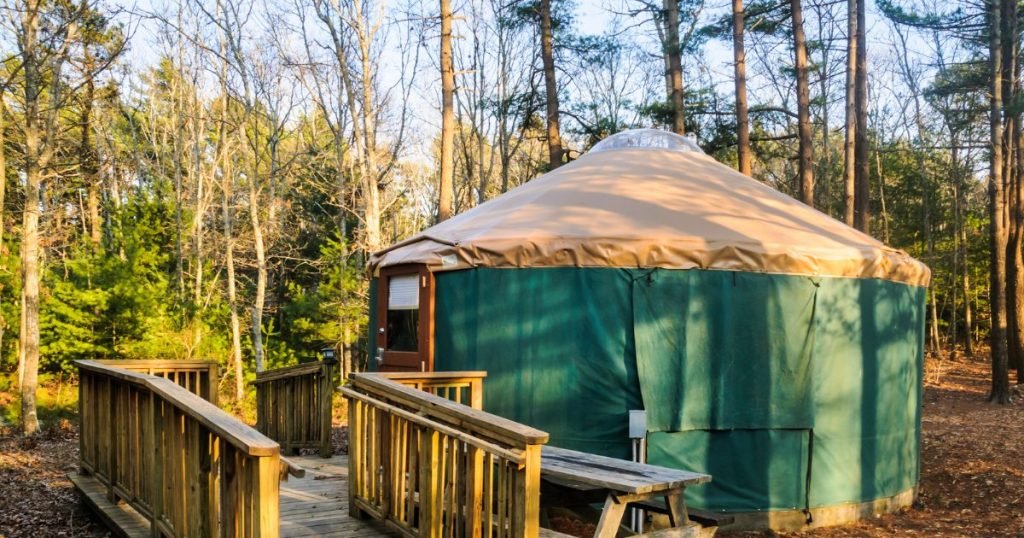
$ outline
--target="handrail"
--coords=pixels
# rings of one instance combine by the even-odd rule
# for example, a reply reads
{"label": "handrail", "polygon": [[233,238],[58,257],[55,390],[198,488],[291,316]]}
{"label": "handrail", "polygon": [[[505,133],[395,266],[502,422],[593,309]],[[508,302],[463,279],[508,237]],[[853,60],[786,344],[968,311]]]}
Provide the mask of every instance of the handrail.
{"label": "handrail", "polygon": [[90,474],[107,487],[107,496],[111,502],[124,501],[149,522],[154,536],[188,536],[277,537],[279,530],[279,486],[281,467],[278,445],[212,404],[169,380],[95,361],[76,361],[80,375],[80,464],[83,474]]}
{"label": "handrail", "polygon": [[430,416],[435,417],[461,430],[472,431],[477,434],[501,440],[516,445],[543,444],[548,441],[548,433],[517,422],[454,402],[442,397],[401,384],[391,379],[392,373],[361,373],[349,375],[354,386],[358,379],[358,386],[365,392],[388,399]]}
{"label": "handrail", "polygon": [[217,362],[202,360],[93,360],[89,362],[147,374],[167,379],[179,385],[216,405],[219,385],[219,366]]}
{"label": "handrail", "polygon": [[349,489],[350,515],[371,515],[406,535],[434,537],[456,535],[471,537],[535,538],[539,531],[540,448],[549,439],[546,433],[401,383],[413,381],[442,381],[465,373],[402,374],[366,373],[349,375],[349,384],[338,390],[349,399]]}
{"label": "handrail", "polygon": [[451,372],[390,372],[382,374],[386,377],[401,384],[425,391],[458,403],[464,403],[475,409],[483,409],[483,380],[488,374],[484,371],[453,371]]}
{"label": "handrail", "polygon": [[301,364],[258,373],[253,384],[256,388],[257,430],[278,442],[285,453],[295,453],[302,448],[318,448],[321,456],[330,457],[332,453],[332,424],[334,385],[338,363],[334,360]]}

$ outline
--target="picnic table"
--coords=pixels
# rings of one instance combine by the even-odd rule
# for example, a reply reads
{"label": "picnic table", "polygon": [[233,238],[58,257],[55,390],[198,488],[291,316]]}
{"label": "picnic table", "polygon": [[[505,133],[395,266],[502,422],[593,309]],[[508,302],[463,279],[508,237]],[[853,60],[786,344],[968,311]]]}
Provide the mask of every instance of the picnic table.
{"label": "picnic table", "polygon": [[614,538],[618,532],[628,504],[649,503],[658,497],[664,498],[671,528],[677,532],[657,533],[658,536],[685,536],[688,528],[694,526],[690,521],[683,494],[687,486],[705,483],[711,480],[710,475],[644,464],[549,446],[543,446],[541,461],[541,479],[546,483],[548,491],[556,491],[561,498],[575,496],[580,503],[599,502],[603,494],[604,505],[594,536],[598,538]]}

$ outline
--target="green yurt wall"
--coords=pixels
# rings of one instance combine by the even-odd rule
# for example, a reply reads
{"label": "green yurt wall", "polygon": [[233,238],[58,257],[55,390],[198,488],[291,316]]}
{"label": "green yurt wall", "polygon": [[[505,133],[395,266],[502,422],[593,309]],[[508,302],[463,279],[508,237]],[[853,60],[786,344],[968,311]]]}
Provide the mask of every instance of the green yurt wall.
{"label": "green yurt wall", "polygon": [[700,508],[740,512],[812,508],[888,497],[915,487],[918,477],[925,288],[885,280],[795,276],[711,270],[579,268],[475,269],[436,273],[435,370],[486,370],[485,409],[550,432],[552,445],[628,458],[627,411],[647,409],[650,463],[712,473],[713,483],[688,490],[688,500]]}

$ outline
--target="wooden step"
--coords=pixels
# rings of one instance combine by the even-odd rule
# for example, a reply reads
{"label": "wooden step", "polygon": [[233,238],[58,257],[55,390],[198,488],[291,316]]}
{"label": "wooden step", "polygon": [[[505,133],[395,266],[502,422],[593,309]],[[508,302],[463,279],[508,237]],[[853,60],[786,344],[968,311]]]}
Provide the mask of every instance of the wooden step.
{"label": "wooden step", "polygon": [[114,504],[107,498],[107,488],[92,476],[72,472],[67,475],[81,495],[83,502],[102,520],[106,527],[117,536],[124,538],[142,538],[151,536],[150,526],[148,521],[124,503]]}

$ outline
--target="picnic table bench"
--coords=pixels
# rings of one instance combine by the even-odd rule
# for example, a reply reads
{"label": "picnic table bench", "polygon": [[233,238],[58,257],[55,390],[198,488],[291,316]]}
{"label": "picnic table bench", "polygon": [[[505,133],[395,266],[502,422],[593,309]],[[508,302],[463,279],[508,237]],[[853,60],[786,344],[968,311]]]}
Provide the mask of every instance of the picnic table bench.
{"label": "picnic table bench", "polygon": [[690,521],[683,494],[687,486],[705,483],[711,480],[710,475],[644,464],[549,446],[543,446],[541,458],[542,500],[545,491],[564,499],[571,499],[584,504],[604,501],[604,506],[594,534],[595,538],[614,538],[618,532],[627,507],[631,504],[648,503],[663,496],[670,523],[670,529],[642,535],[651,537],[694,536],[699,525]]}

